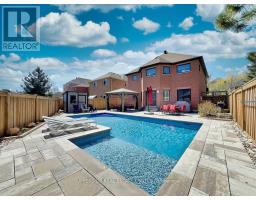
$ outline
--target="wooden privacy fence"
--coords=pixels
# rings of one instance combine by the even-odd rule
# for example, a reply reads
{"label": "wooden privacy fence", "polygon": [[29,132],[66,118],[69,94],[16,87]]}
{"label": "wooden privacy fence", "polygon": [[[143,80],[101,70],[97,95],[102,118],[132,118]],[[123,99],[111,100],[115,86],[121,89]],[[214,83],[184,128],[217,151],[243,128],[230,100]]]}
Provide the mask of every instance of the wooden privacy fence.
{"label": "wooden privacy fence", "polygon": [[231,92],[230,96],[229,94],[230,111],[232,115],[234,121],[236,121],[242,129],[248,133],[255,141],[256,139],[256,79],[252,79],[254,80],[250,81],[241,87]]}
{"label": "wooden privacy fence", "polygon": [[[91,105],[98,110],[102,110],[106,109],[107,105],[106,99],[99,97],[101,98],[97,97],[99,98],[90,99],[89,102],[90,106]],[[114,97],[110,97],[109,104],[110,108],[112,108],[116,106],[120,106],[121,104],[121,98],[116,96],[112,96]]]}
{"label": "wooden privacy fence", "polygon": [[32,122],[37,122],[42,120],[42,116],[50,116],[54,114],[58,111],[62,104],[61,99],[57,98],[46,97],[34,95],[30,95],[11,93],[6,93],[0,92],[0,137],[4,135],[9,128],[16,127],[22,128]]}

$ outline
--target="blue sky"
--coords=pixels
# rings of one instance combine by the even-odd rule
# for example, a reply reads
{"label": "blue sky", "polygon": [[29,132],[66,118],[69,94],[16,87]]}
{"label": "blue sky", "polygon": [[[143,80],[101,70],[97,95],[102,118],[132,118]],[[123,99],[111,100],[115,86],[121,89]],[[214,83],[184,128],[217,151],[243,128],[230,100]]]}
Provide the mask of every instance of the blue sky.
{"label": "blue sky", "polygon": [[203,56],[209,73],[212,79],[225,76],[228,74],[236,74],[245,71],[247,62],[245,58],[247,51],[256,50],[256,44],[255,29],[251,29],[246,32],[236,33],[228,31],[224,32],[220,32],[216,30],[213,23],[215,18],[223,9],[223,5],[149,5],[68,5],[40,5],[40,19],[37,21],[41,31],[41,50],[37,52],[2,52],[0,49],[0,89],[4,89],[20,90],[21,78],[25,76],[37,66],[42,67],[50,77],[55,87],[61,89],[64,83],[76,77],[82,77],[92,79],[110,71],[123,74],[139,66],[152,59],[166,50],[173,52]]}

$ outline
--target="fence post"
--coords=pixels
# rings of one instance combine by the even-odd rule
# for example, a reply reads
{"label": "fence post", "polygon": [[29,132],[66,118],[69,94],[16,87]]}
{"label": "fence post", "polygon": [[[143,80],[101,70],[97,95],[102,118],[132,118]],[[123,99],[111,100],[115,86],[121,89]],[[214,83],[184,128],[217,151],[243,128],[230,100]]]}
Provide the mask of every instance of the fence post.
{"label": "fence post", "polygon": [[5,132],[9,130],[8,129],[12,127],[12,122],[13,122],[12,118],[11,114],[12,116],[11,109],[11,100],[10,93],[7,93],[6,99],[5,114],[6,119]]}
{"label": "fence post", "polygon": [[49,101],[49,97],[47,97],[48,101],[48,116],[50,116],[49,112],[49,108],[50,102]]}
{"label": "fence post", "polygon": [[37,94],[35,97],[35,122],[37,122]]}
{"label": "fence post", "polygon": [[241,101],[242,105],[242,129],[245,130],[245,122],[246,124],[245,119],[245,91],[242,87],[242,92],[241,90],[242,94],[242,103]]}

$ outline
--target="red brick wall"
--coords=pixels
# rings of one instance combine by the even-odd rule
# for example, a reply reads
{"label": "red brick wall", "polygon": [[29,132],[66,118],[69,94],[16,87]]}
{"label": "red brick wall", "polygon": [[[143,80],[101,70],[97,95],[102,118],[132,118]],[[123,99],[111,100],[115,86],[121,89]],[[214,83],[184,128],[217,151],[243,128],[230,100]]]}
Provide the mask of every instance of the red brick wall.
{"label": "red brick wall", "polygon": [[67,91],[73,91],[82,93],[86,93],[89,94],[89,87],[76,87],[77,84],[71,83],[67,84],[65,84],[64,87],[64,92]]}
{"label": "red brick wall", "polygon": [[[167,66],[165,65],[156,65],[157,74],[153,77],[146,77],[146,69],[150,68],[150,67],[142,69],[141,73],[142,77],[140,80],[134,81],[132,79],[132,74],[128,76],[128,89],[134,90],[139,92],[143,92],[142,97],[140,97],[141,104],[138,106],[145,106],[146,104],[145,94],[147,87],[151,86],[153,90],[157,90],[157,106],[160,106],[164,104],[171,103],[175,103],[177,100],[177,89],[191,89],[191,103],[192,109],[196,109],[201,97],[201,93],[206,91],[206,78],[201,66],[199,72],[199,67],[200,63],[199,60],[194,60],[189,62],[191,65],[191,71],[187,73],[178,74],[176,70],[177,65],[167,65],[171,66],[171,74],[167,75],[163,74],[163,66]],[[170,102],[163,101],[163,89],[170,89]],[[183,64],[188,63],[187,61]],[[183,63],[178,63],[181,64]]]}
{"label": "red brick wall", "polygon": [[104,79],[96,80],[97,84],[97,87],[94,87],[93,83],[95,82],[93,80],[90,84],[90,95],[96,95],[97,97],[101,97],[105,96],[105,93],[113,90],[121,88],[125,88],[127,83],[125,82],[127,81],[117,79],[107,78],[108,82],[108,85],[104,85]]}

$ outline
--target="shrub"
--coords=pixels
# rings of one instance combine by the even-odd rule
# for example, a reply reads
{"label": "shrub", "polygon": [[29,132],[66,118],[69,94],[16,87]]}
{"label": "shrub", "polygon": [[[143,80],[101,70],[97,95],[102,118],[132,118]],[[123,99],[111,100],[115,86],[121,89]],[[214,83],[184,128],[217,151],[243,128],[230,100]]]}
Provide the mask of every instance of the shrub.
{"label": "shrub", "polygon": [[207,101],[200,103],[198,106],[199,115],[202,117],[213,116],[217,116],[217,114],[221,112],[221,108],[216,106],[216,105],[210,102],[210,101]]}

